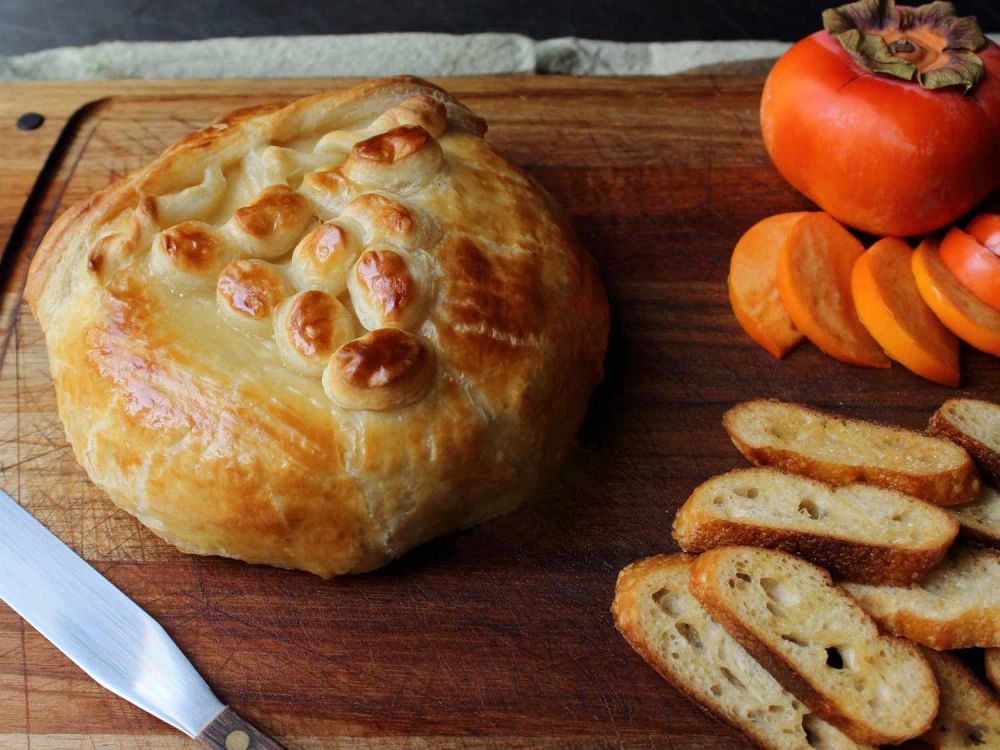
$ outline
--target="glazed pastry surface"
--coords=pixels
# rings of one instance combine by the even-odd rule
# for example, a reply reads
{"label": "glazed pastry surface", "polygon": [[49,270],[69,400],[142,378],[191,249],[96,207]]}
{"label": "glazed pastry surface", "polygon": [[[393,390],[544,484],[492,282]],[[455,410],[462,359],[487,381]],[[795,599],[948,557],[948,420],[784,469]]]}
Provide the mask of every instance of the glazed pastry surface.
{"label": "glazed pastry surface", "polygon": [[282,105],[239,110],[182,139],[152,163],[71,209],[51,228],[33,261],[26,296],[45,333],[61,416],[76,456],[94,482],[156,533],[185,550],[307,570],[324,576],[372,569],[430,538],[509,510],[530,495],[567,453],[601,373],[608,327],[607,301],[592,259],[581,249],[555,201],[484,141],[485,124],[446,92],[417,78],[380,80]]}

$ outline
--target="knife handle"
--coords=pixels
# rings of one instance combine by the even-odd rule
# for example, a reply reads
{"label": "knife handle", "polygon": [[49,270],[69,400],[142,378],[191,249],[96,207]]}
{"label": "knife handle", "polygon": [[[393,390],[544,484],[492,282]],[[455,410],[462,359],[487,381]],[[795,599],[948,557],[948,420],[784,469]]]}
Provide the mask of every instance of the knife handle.
{"label": "knife handle", "polygon": [[196,739],[212,750],[286,750],[282,746],[262,733],[227,706],[202,732]]}

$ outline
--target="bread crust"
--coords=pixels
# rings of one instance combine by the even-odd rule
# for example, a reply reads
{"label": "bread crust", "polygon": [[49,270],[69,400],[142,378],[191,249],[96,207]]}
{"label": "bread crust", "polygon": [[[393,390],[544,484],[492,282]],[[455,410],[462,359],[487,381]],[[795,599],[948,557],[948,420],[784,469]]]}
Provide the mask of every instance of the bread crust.
{"label": "bread crust", "polygon": [[[891,597],[906,593],[846,584],[848,590],[880,625],[885,630],[938,651],[980,647],[985,648],[1000,647],[1000,607],[978,597],[972,605],[967,604],[963,610],[946,614],[937,614],[927,609],[935,603],[926,599],[921,586],[908,590],[914,592],[912,600],[899,602]],[[978,564],[977,558],[992,557],[995,564],[1000,558],[1000,551],[974,546],[955,546],[949,559],[942,565],[955,565],[951,586],[976,586],[973,566]],[[944,598],[949,593],[944,584],[930,580],[931,589]]]}
{"label": "bread crust", "polygon": [[796,555],[827,569],[838,579],[878,584],[907,585],[918,581],[945,555],[954,535],[946,542],[933,548],[911,549],[886,545],[871,545],[829,535],[803,533],[799,531],[759,525],[753,526],[715,518],[702,521],[682,517],[679,512],[674,537],[684,551],[695,554],[719,547],[730,546],[750,546],[770,548]]}
{"label": "bread crust", "polygon": [[[930,434],[949,439],[965,449],[974,459],[980,471],[993,486],[1000,487],[1000,454],[993,448],[965,432],[950,420],[948,414],[949,407],[960,399],[948,399],[929,419],[928,430]],[[975,401],[971,399],[961,399],[967,401]],[[985,402],[993,406],[997,406],[990,402]],[[973,531],[971,535],[976,536]]]}
{"label": "bread crust", "polygon": [[[926,724],[914,733],[903,736],[895,736],[880,732],[868,723],[845,715],[842,709],[819,690],[808,677],[796,670],[780,652],[774,650],[749,627],[728,607],[715,584],[726,548],[722,548],[702,554],[693,562],[690,577],[690,591],[726,630],[791,693],[796,696],[819,716],[842,731],[857,742],[877,745],[898,743],[921,734],[929,728],[934,718],[933,711],[929,715]],[[916,646],[890,636],[881,636],[906,644],[918,659],[923,660]],[[827,572],[817,568],[827,583],[833,587],[833,581]],[[862,617],[869,619],[867,613],[851,600],[853,606]],[[937,686],[931,678],[928,684]],[[929,675],[931,668],[924,663]],[[845,599],[851,599],[845,592]]]}
{"label": "bread crust", "polygon": [[752,463],[759,466],[771,466],[836,485],[843,485],[858,482],[873,484],[905,493],[938,505],[952,505],[967,502],[974,498],[980,489],[979,476],[971,457],[953,470],[927,474],[905,472],[872,465],[851,465],[818,459],[792,450],[753,444],[742,437],[736,428],[735,421],[740,410],[760,404],[776,404],[801,409],[833,419],[869,425],[911,435],[920,433],[873,421],[850,419],[832,412],[799,404],[791,404],[772,399],[756,399],[735,405],[724,415],[723,424],[734,445]]}
{"label": "bread crust", "polygon": [[[283,104],[234,112],[177,142],[156,160],[67,211],[50,229],[32,261],[25,297],[45,333],[60,415],[78,461],[112,500],[180,549],[311,571],[322,576],[370,570],[428,539],[507,511],[529,496],[567,453],[602,370],[609,310],[594,260],[581,248],[555,201],[484,142],[485,124],[445,91],[421,79],[399,76]],[[421,247],[435,274],[423,287],[428,309],[410,333],[434,348],[434,370],[418,399],[371,399],[378,408],[343,409],[324,394],[321,379],[284,368],[273,347],[270,323],[239,332],[214,317],[213,305],[186,307],[149,269],[143,254],[158,226],[157,208],[164,197],[181,196],[209,172],[228,182],[219,206],[239,200],[212,222],[244,258],[258,244],[275,264],[291,254],[302,219],[301,201],[269,202],[235,222],[232,210],[249,204],[257,190],[241,193],[274,158],[282,180],[325,165],[296,168],[296,160],[327,158],[311,144],[324,133],[361,131],[371,122],[438,133],[413,140],[422,162],[409,164],[410,151],[368,155],[373,180],[402,173],[403,198],[437,227],[433,247]],[[110,233],[120,233],[119,254],[88,269],[89,247]],[[379,192],[378,184],[356,184],[341,175],[329,200],[342,203],[357,193]],[[342,165],[352,146],[333,141],[328,162]],[[334,209],[312,202],[313,225]]]}
{"label": "bread crust", "polygon": [[996,549],[1000,547],[1000,524],[993,520],[993,513],[996,508],[1000,508],[1000,491],[992,487],[986,487],[978,499],[970,504],[950,509],[953,515],[958,521],[960,525],[960,533],[962,537],[973,542]]}
{"label": "bread crust", "polygon": [[[941,690],[941,709],[931,728],[920,740],[928,742],[937,750],[950,750],[954,748],[983,747],[996,748],[1000,742],[1000,702],[963,662],[953,654],[924,649],[923,653],[934,671]],[[987,672],[989,675],[989,659],[987,659]]]}
{"label": "bread crust", "polygon": [[[837,490],[811,480],[766,469],[744,469],[731,471],[708,480],[697,488],[676,514],[673,524],[673,537],[685,552],[695,554],[723,546],[752,546],[776,549],[796,555],[827,569],[838,579],[877,584],[908,585],[921,579],[946,553],[959,531],[959,524],[944,511],[914,498],[906,498],[911,504],[918,504],[934,513],[949,530],[931,545],[875,544],[823,529],[817,525],[815,534],[802,529],[773,525],[743,514],[737,519],[725,518],[713,513],[707,498],[714,492],[725,492],[729,482],[752,484],[757,476],[762,483],[783,481],[794,482],[795,491],[804,491],[799,485],[807,485],[824,492]],[[764,488],[765,497],[756,498],[756,502],[768,502]],[[860,485],[860,491],[873,489]]]}
{"label": "bread crust", "polygon": [[[690,567],[696,557],[680,553],[657,555],[634,562],[619,572],[611,610],[616,627],[629,645],[662,677],[688,697],[701,709],[714,718],[720,719],[743,733],[756,745],[767,750],[785,750],[789,747],[813,747],[806,734],[797,743],[792,736],[783,736],[782,743],[775,743],[761,727],[744,716],[730,714],[717,698],[683,679],[651,645],[643,629],[643,598],[651,596],[662,583],[663,579],[676,569],[687,581]],[[831,748],[863,747],[855,744],[837,732],[835,738],[827,737]],[[720,659],[721,654],[704,654],[705,659]],[[788,707],[792,711],[803,711],[801,707]],[[826,727],[827,733],[836,731]]]}
{"label": "bread crust", "polygon": [[[937,651],[947,651],[978,647],[991,647],[995,644],[1000,644],[1000,635],[994,622],[998,619],[998,612],[991,617],[972,617],[949,620],[936,620],[911,612],[887,613],[877,618],[880,625],[885,630]],[[984,633],[989,634],[989,638],[984,638]]]}
{"label": "bread crust", "polygon": [[714,711],[706,702],[704,696],[690,685],[677,677],[666,662],[651,648],[641,633],[640,626],[634,616],[638,611],[642,582],[651,571],[662,568],[689,567],[696,557],[680,553],[666,555],[656,555],[634,562],[619,572],[611,611],[616,629],[639,656],[663,678],[692,701],[694,705],[710,717],[724,721],[728,725],[746,735],[755,745],[766,750],[781,750],[770,745],[763,736],[755,732],[753,723],[742,724],[720,711]]}

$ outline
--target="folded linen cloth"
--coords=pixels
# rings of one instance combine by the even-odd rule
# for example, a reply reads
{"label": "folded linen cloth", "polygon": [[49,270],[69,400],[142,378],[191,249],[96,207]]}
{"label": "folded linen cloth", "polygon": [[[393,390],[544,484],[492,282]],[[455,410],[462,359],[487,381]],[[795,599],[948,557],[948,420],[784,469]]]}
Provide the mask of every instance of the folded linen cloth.
{"label": "folded linen cloth", "polygon": [[584,75],[664,75],[711,64],[778,57],[787,47],[787,43],[754,41],[718,42],[623,43],[569,38],[535,41],[522,35],[489,33],[465,35],[425,33],[385,33],[377,34],[226,38],[179,42],[108,42],[86,47],[57,48],[18,56],[0,57],[0,80],[145,78],[305,77],[328,76],[371,76],[410,73],[427,76],[472,75],[533,72]]}
{"label": "folded linen cloth", "polygon": [[773,60],[791,45],[776,41],[701,41],[626,43],[568,37],[537,41],[521,35],[490,33],[459,35],[431,33],[381,33],[369,34],[224,38],[179,42],[107,42],[91,46],[55,48],[18,56],[0,57],[0,80],[77,79],[376,76],[406,73],[429,76],[535,73],[582,75],[669,75],[693,69],[759,74],[762,68],[740,64],[750,61]]}

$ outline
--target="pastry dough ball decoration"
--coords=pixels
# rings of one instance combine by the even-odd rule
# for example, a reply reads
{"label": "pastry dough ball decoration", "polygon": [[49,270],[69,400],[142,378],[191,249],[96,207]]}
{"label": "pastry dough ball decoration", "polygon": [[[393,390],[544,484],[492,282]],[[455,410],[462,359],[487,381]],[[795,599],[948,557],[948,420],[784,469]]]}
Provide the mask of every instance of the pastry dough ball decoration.
{"label": "pastry dough ball decoration", "polygon": [[440,228],[432,218],[387,196],[377,193],[366,193],[356,198],[346,205],[341,214],[341,218],[353,220],[363,228],[366,244],[386,243],[405,250],[428,249],[436,245],[441,237]]}
{"label": "pastry dough ball decoration", "polygon": [[153,272],[175,291],[198,290],[210,290],[215,286],[219,271],[225,266],[230,255],[222,239],[214,227],[199,221],[183,221],[159,232],[154,239],[150,253],[150,260]]}
{"label": "pastry dough ball decoration", "polygon": [[285,300],[278,308],[275,320],[275,333],[279,355],[286,366],[304,375],[320,376],[326,367],[332,354],[341,346],[354,337],[355,327],[353,316],[336,298],[320,290],[311,289],[299,293]]}
{"label": "pastry dough ball decoration", "polygon": [[311,172],[304,176],[302,187],[321,213],[335,213],[345,204],[351,194],[366,189],[387,191],[405,195],[415,192],[432,181],[444,166],[443,152],[437,140],[420,125],[403,125],[354,143],[345,161],[339,166]]}
{"label": "pastry dough ball decoration", "polygon": [[123,222],[121,227],[116,230],[98,233],[96,240],[88,240],[84,249],[86,266],[89,273],[102,283],[106,283],[115,278],[119,270],[130,265],[138,258],[159,227],[156,219],[158,210],[155,200],[145,198],[139,201],[134,212]]}
{"label": "pastry dough ball decoration", "polygon": [[354,184],[405,194],[421,188],[433,179],[444,165],[442,150],[436,140],[419,125],[403,125],[355,144],[341,169],[344,176]]}
{"label": "pastry dough ball decoration", "polygon": [[301,237],[303,232],[314,217],[307,201],[295,191],[285,184],[268,186],[247,205],[237,209],[225,228],[242,255],[270,259],[279,257],[290,251]]}
{"label": "pastry dough ball decoration", "polygon": [[158,196],[154,199],[155,213],[162,226],[168,227],[186,220],[201,219],[214,211],[223,197],[227,187],[227,182],[219,163],[210,163],[204,170],[201,182],[180,191]]}
{"label": "pastry dough ball decoration", "polygon": [[485,124],[446,92],[418,79],[398,77],[294,102],[240,110],[181,140],[151,164],[66,212],[50,230],[32,263],[26,296],[45,333],[61,416],[76,454],[93,481],[152,530],[187,552],[222,555],[328,575],[375,568],[423,541],[511,509],[533,492],[567,452],[601,372],[608,327],[607,303],[593,261],[577,243],[555,202],[484,141]]}
{"label": "pastry dough ball decoration", "polygon": [[348,150],[356,143],[373,135],[385,132],[401,125],[418,125],[435,138],[441,136],[448,124],[448,113],[445,105],[430,96],[420,95],[402,102],[387,110],[372,121],[370,125],[353,131],[338,130],[332,131],[319,140],[316,147],[317,151]]}
{"label": "pastry dough ball decoration", "polygon": [[373,121],[371,129],[374,133],[381,133],[402,126],[418,126],[435,138],[441,136],[447,125],[447,112],[445,106],[429,96],[418,96],[407,100],[388,110]]}
{"label": "pastry dough ball decoration", "polygon": [[268,262],[252,259],[243,259],[231,263],[224,268],[219,276],[216,287],[218,308],[222,317],[234,326],[260,334],[270,332],[272,325],[271,319],[280,304],[291,291],[290,286],[278,268]]}
{"label": "pastry dough ball decoration", "polygon": [[341,220],[330,220],[319,225],[303,237],[294,250],[288,269],[300,288],[317,288],[338,296],[346,289],[348,273],[361,251],[361,241],[357,228]]}
{"label": "pastry dough ball decoration", "polygon": [[402,331],[393,329],[378,329],[343,345],[335,354],[324,374],[323,383],[327,395],[335,402],[348,409],[386,410],[403,407],[422,398],[432,383],[434,367],[433,354],[428,345],[417,337]]}
{"label": "pastry dough ball decoration", "polygon": [[429,274],[418,269],[423,265],[417,257],[397,251],[387,246],[371,246],[360,257],[355,265],[349,278],[348,286],[355,311],[362,324],[368,329],[387,327],[414,329],[422,318],[429,295],[426,290]]}

